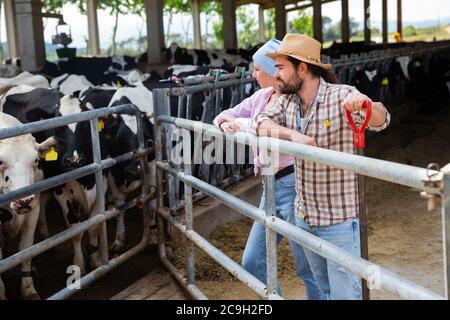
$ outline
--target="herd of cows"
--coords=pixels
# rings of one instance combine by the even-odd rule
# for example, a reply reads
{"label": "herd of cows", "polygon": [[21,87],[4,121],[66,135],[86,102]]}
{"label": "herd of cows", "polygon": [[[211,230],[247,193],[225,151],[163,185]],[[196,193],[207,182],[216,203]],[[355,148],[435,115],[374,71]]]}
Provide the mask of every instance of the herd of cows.
{"label": "herd of cows", "polygon": [[[145,61],[146,55],[135,57],[122,57],[76,58],[47,63],[40,73],[32,74],[10,66],[0,67],[0,128],[8,128],[45,119],[50,119],[100,108],[130,103],[138,108],[144,124],[145,141],[153,140],[153,90],[157,88],[168,88],[180,86],[176,78],[208,74],[214,68],[220,68],[222,72],[233,72],[236,66],[251,68],[251,57],[259,46],[246,50],[223,51],[207,50],[188,50],[173,44],[165,51],[170,66],[163,75],[153,71],[148,74],[143,73],[136,67]],[[70,171],[93,162],[89,122],[82,122],[22,136],[0,140],[0,195]],[[68,228],[77,223],[87,220],[99,211],[96,201],[97,191],[94,174],[59,186],[53,189],[4,204],[0,208],[0,261],[2,257],[2,240],[9,238],[19,238],[18,252],[33,245],[36,232],[42,239],[49,236],[46,221],[46,203],[53,197],[59,205]],[[382,84],[383,77],[389,76],[392,84],[395,80],[408,81],[411,93],[420,101],[430,99],[430,94],[439,95],[439,99],[448,99],[448,90],[445,77],[449,70],[449,62],[439,55],[428,61],[426,68],[420,57],[407,60],[399,58],[383,72],[368,69],[352,71],[351,75],[341,76],[370,96],[377,98],[373,83]],[[102,158],[114,157],[136,149],[138,145],[136,120],[133,115],[121,114],[105,117],[99,121],[99,131]],[[117,206],[123,203],[129,194],[140,187],[139,161],[130,160],[104,171],[105,198],[110,205]],[[23,298],[30,299],[39,298],[33,283],[31,259],[22,264],[21,290]],[[89,244],[85,250],[89,253],[91,267],[95,268],[101,265],[98,249],[98,230],[94,228],[88,232]],[[109,249],[119,252],[124,249],[126,238],[123,214],[117,217],[115,240]],[[84,274],[87,270],[83,255],[82,234],[73,239],[74,251],[74,264],[78,265]],[[193,120],[204,120],[205,93],[193,94]],[[0,299],[6,299],[4,285],[0,278]],[[173,101],[172,111],[175,116],[178,101]],[[154,166],[154,154],[149,154],[150,165]],[[438,89],[432,85],[439,81]]]}

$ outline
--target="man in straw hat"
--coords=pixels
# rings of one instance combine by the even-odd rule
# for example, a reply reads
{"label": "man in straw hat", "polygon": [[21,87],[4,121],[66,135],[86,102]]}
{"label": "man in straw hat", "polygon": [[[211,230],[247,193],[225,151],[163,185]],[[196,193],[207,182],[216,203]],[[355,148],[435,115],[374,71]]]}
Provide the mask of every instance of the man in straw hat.
{"label": "man in straw hat", "polygon": [[[320,62],[321,44],[312,38],[298,34],[286,34],[278,50],[267,55],[275,60],[277,70],[275,74],[279,88],[282,94],[271,108],[259,114],[251,123],[255,134],[273,136],[298,143],[349,153],[355,153],[353,132],[345,117],[345,110],[351,111],[356,124],[361,124],[366,117],[362,107],[365,101],[371,102],[369,98],[351,86],[338,84],[336,76],[330,71],[331,65]],[[359,211],[359,197],[357,175],[351,172],[296,158],[295,166],[297,195],[295,199],[296,223],[299,227],[350,252],[356,256],[360,256]],[[326,297],[332,299],[361,299],[361,281],[359,277],[334,263],[308,250],[304,250],[314,275]],[[374,102],[372,106],[372,114],[368,127],[372,131],[380,131],[387,127],[391,117],[382,103]]]}

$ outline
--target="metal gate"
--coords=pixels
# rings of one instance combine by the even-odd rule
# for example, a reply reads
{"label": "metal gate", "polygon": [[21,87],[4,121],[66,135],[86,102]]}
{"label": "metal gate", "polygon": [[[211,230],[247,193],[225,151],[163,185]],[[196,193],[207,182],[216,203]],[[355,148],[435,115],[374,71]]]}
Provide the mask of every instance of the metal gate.
{"label": "metal gate", "polygon": [[[275,216],[274,199],[274,175],[264,175],[266,194],[266,211],[262,210],[229,194],[221,188],[212,185],[194,176],[191,163],[185,163],[191,159],[183,153],[181,159],[162,157],[171,154],[163,151],[173,145],[168,140],[168,133],[178,129],[184,130],[183,139],[190,140],[192,132],[214,138],[264,149],[311,161],[421,190],[431,197],[441,196],[442,202],[442,224],[443,238],[445,298],[448,300],[450,268],[448,253],[450,248],[450,163],[439,171],[432,170],[335,151],[307,146],[267,137],[256,137],[247,133],[225,134],[212,125],[166,115],[167,103],[171,95],[178,95],[180,91],[169,89],[160,89],[154,91],[154,104],[156,108],[155,132],[158,204],[157,219],[159,235],[159,254],[162,262],[184,288],[196,299],[207,299],[195,284],[195,264],[194,245],[197,246],[261,297],[265,299],[281,299],[277,292],[277,269],[276,232],[351,271],[371,283],[375,278],[380,287],[396,294],[405,299],[445,299],[439,295],[366,260],[352,255],[348,252],[332,244],[294,226]],[[197,233],[193,228],[193,188],[198,190],[246,216],[266,226],[267,267],[268,273],[267,285],[263,283]],[[165,243],[165,223],[180,231],[189,241],[186,251],[187,257],[187,280],[183,275],[167,258]],[[167,207],[164,195],[173,193],[173,185],[169,183],[171,177],[181,181],[184,185],[184,197],[185,223],[175,217],[173,207]],[[203,87],[183,89],[190,93],[201,91]]]}
{"label": "metal gate", "polygon": [[[22,198],[29,195],[47,190],[68,182],[88,175],[95,174],[95,180],[97,188],[96,202],[101,210],[97,215],[49,238],[0,261],[0,274],[18,265],[22,262],[49,250],[70,239],[96,226],[100,226],[99,237],[99,249],[102,265],[84,276],[80,279],[80,287],[84,288],[100,277],[109,272],[147,247],[151,229],[150,227],[151,217],[149,202],[154,196],[154,192],[149,184],[149,170],[147,155],[150,149],[146,147],[144,139],[143,125],[139,109],[133,105],[128,104],[109,108],[104,108],[27,124],[16,127],[0,129],[0,139],[4,139],[59,127],[78,122],[90,121],[90,129],[94,162],[90,164],[71,171],[4,194],[0,194],[0,204],[8,203],[13,200]],[[135,114],[137,120],[139,149],[113,158],[101,159],[98,124],[100,118],[119,113]],[[132,159],[140,159],[140,177],[142,189],[141,195],[111,210],[105,210],[104,188],[102,175],[102,171],[117,164]],[[110,259],[108,255],[108,248],[106,228],[106,221],[122,214],[127,210],[136,206],[142,209],[143,227],[143,234],[139,244],[117,257]],[[54,294],[48,299],[64,299],[78,291],[68,287]]]}

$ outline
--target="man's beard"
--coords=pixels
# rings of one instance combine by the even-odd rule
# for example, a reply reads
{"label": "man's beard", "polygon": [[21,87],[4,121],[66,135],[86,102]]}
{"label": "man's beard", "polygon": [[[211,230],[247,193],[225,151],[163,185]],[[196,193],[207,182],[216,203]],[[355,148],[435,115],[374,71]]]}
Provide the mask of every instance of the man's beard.
{"label": "man's beard", "polygon": [[303,86],[304,82],[305,81],[296,74],[298,73],[294,73],[292,77],[286,82],[284,81],[279,77],[277,77],[278,84],[280,92],[283,94],[296,94],[300,91]]}

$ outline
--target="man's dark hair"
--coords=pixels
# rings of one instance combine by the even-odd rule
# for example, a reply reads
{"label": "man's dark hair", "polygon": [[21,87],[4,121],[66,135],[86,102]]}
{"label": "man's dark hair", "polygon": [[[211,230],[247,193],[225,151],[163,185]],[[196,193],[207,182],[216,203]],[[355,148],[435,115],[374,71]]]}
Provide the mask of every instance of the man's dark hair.
{"label": "man's dark hair", "polygon": [[[305,62],[308,68],[308,71],[316,77],[321,77],[328,83],[336,84],[340,84],[340,81],[334,73],[330,70],[325,69],[321,67],[308,63]],[[304,61],[301,61],[290,56],[287,56],[288,60],[292,63],[295,69],[298,69],[298,66]]]}

